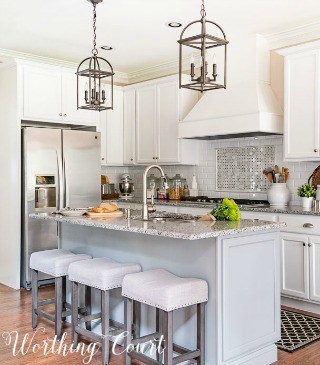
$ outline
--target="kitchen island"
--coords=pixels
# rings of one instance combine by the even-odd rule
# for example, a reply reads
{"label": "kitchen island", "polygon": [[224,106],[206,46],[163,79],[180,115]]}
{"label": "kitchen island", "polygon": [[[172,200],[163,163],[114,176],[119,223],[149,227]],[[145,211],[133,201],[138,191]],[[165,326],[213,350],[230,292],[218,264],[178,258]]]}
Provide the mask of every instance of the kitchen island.
{"label": "kitchen island", "polygon": [[[195,220],[173,219],[145,222],[139,219],[137,212],[133,212],[132,219],[118,218],[105,219],[75,218],[66,218],[59,215],[36,214],[31,217],[35,219],[52,220],[59,222],[61,248],[68,249],[76,253],[86,253],[96,257],[108,257],[121,262],[135,262],[140,264],[144,270],[163,268],[179,276],[205,279],[209,285],[209,300],[206,306],[206,364],[211,365],[230,364],[263,365],[270,364],[277,360],[277,350],[274,344],[280,337],[280,306],[279,231],[283,224],[279,223],[251,220],[242,220],[238,222],[200,222]],[[188,308],[176,312],[174,318],[175,342],[191,349],[196,348],[196,325],[195,308]],[[150,314],[153,309],[142,307],[142,335],[153,332],[155,324],[155,316]],[[111,314],[114,320],[123,321],[123,309],[119,290],[113,296],[111,303]],[[96,297],[94,307],[99,305]]]}

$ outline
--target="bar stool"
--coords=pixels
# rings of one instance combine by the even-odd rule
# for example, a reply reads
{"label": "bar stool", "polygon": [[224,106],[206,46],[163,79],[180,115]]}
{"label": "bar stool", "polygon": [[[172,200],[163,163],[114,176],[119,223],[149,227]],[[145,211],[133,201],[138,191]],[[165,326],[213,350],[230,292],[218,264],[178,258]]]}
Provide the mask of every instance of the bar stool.
{"label": "bar stool", "polygon": [[[46,250],[32,253],[30,259],[30,266],[32,274],[32,279],[31,283],[32,291],[32,328],[35,329],[38,324],[38,317],[42,316],[55,323],[55,334],[58,340],[61,340],[62,328],[62,322],[67,317],[71,315],[71,305],[66,302],[66,278],[68,274],[68,270],[70,263],[77,261],[90,260],[91,256],[84,254],[75,254],[67,250],[61,249],[54,249],[52,250]],[[55,298],[41,301],[38,301],[38,273],[40,272],[49,275],[55,278]],[[52,315],[39,308],[39,307],[50,304],[55,304],[55,314]],[[89,296],[86,300],[88,303],[88,311],[91,300]]]}
{"label": "bar stool", "polygon": [[[200,279],[190,278],[181,278],[172,274],[162,269],[158,269],[125,276],[122,287],[122,296],[126,297],[125,318],[125,324],[127,332],[132,327],[132,307],[136,301],[143,303],[156,308],[156,332],[142,337],[133,339],[129,335],[125,339],[125,348],[131,350],[126,352],[126,358],[125,365],[131,365],[131,359],[135,359],[140,361],[147,365],[157,365],[161,364],[160,354],[157,354],[157,361],[146,355],[133,349],[135,346],[155,339],[160,340],[162,336],[165,342],[163,352],[165,365],[178,364],[185,361],[196,359],[198,365],[205,365],[205,303],[208,299],[208,286],[206,281]],[[191,351],[173,343],[173,312],[178,309],[188,307],[193,305],[197,305],[197,350]],[[173,358],[174,352],[181,354]]]}
{"label": "bar stool", "polygon": [[[76,347],[78,343],[78,334],[87,337],[102,344],[102,363],[107,364],[109,360],[109,337],[118,335],[123,332],[124,326],[123,324],[110,319],[109,307],[110,291],[121,287],[125,275],[140,272],[141,268],[139,264],[129,263],[119,263],[107,258],[95,258],[91,260],[73,263],[69,267],[69,279],[72,283],[72,332],[73,346]],[[101,296],[101,312],[81,318],[78,317],[77,307],[78,305],[78,284],[82,284],[87,287],[99,289]],[[95,333],[87,329],[81,327],[81,323],[87,323],[101,318],[101,335]],[[129,333],[139,334],[139,328],[133,325]],[[139,304],[135,308],[134,318],[139,318]],[[111,326],[116,329],[110,329]]]}

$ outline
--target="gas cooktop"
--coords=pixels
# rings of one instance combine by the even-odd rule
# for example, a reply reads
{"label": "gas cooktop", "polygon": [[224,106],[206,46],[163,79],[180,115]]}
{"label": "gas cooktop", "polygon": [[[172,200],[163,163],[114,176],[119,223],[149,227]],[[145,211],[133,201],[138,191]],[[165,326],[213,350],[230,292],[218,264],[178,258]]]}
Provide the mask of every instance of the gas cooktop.
{"label": "gas cooktop", "polygon": [[[196,197],[183,197],[182,196],[181,201],[195,202],[209,203],[218,204],[222,202],[222,198],[210,198],[206,196],[198,196]],[[241,199],[232,199],[240,206],[252,206],[259,207],[268,206],[269,204],[267,200],[261,200]]]}

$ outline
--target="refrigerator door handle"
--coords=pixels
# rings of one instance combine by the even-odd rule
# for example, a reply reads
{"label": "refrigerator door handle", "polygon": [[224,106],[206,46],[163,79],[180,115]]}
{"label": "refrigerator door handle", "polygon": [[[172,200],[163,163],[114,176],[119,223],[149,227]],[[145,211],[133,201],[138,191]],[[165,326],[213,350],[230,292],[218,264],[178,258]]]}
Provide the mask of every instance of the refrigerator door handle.
{"label": "refrigerator door handle", "polygon": [[57,181],[58,179],[57,186],[57,209],[58,211],[62,209],[63,207],[62,192],[63,190],[62,183],[61,164],[61,159],[59,158],[59,154],[58,150],[56,150],[57,166]]}
{"label": "refrigerator door handle", "polygon": [[63,160],[63,168],[64,172],[63,177],[64,175],[64,184],[63,182],[64,188],[64,206],[65,208],[69,208],[69,203],[70,205],[69,198],[69,189],[68,185],[67,170],[67,163],[65,157]]}

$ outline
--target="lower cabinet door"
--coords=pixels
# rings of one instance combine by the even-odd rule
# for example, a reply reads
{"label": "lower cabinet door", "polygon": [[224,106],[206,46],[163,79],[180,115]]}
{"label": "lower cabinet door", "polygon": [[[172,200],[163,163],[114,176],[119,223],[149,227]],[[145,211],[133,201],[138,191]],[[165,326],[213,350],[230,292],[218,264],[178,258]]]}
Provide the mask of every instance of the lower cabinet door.
{"label": "lower cabinet door", "polygon": [[308,236],[297,234],[292,234],[286,233],[281,235],[281,261],[282,267],[281,266],[282,281],[282,294],[298,298],[309,299],[309,271]]}
{"label": "lower cabinet door", "polygon": [[310,236],[309,239],[309,248],[310,270],[310,300],[316,301],[320,302],[320,237],[314,237]]}

